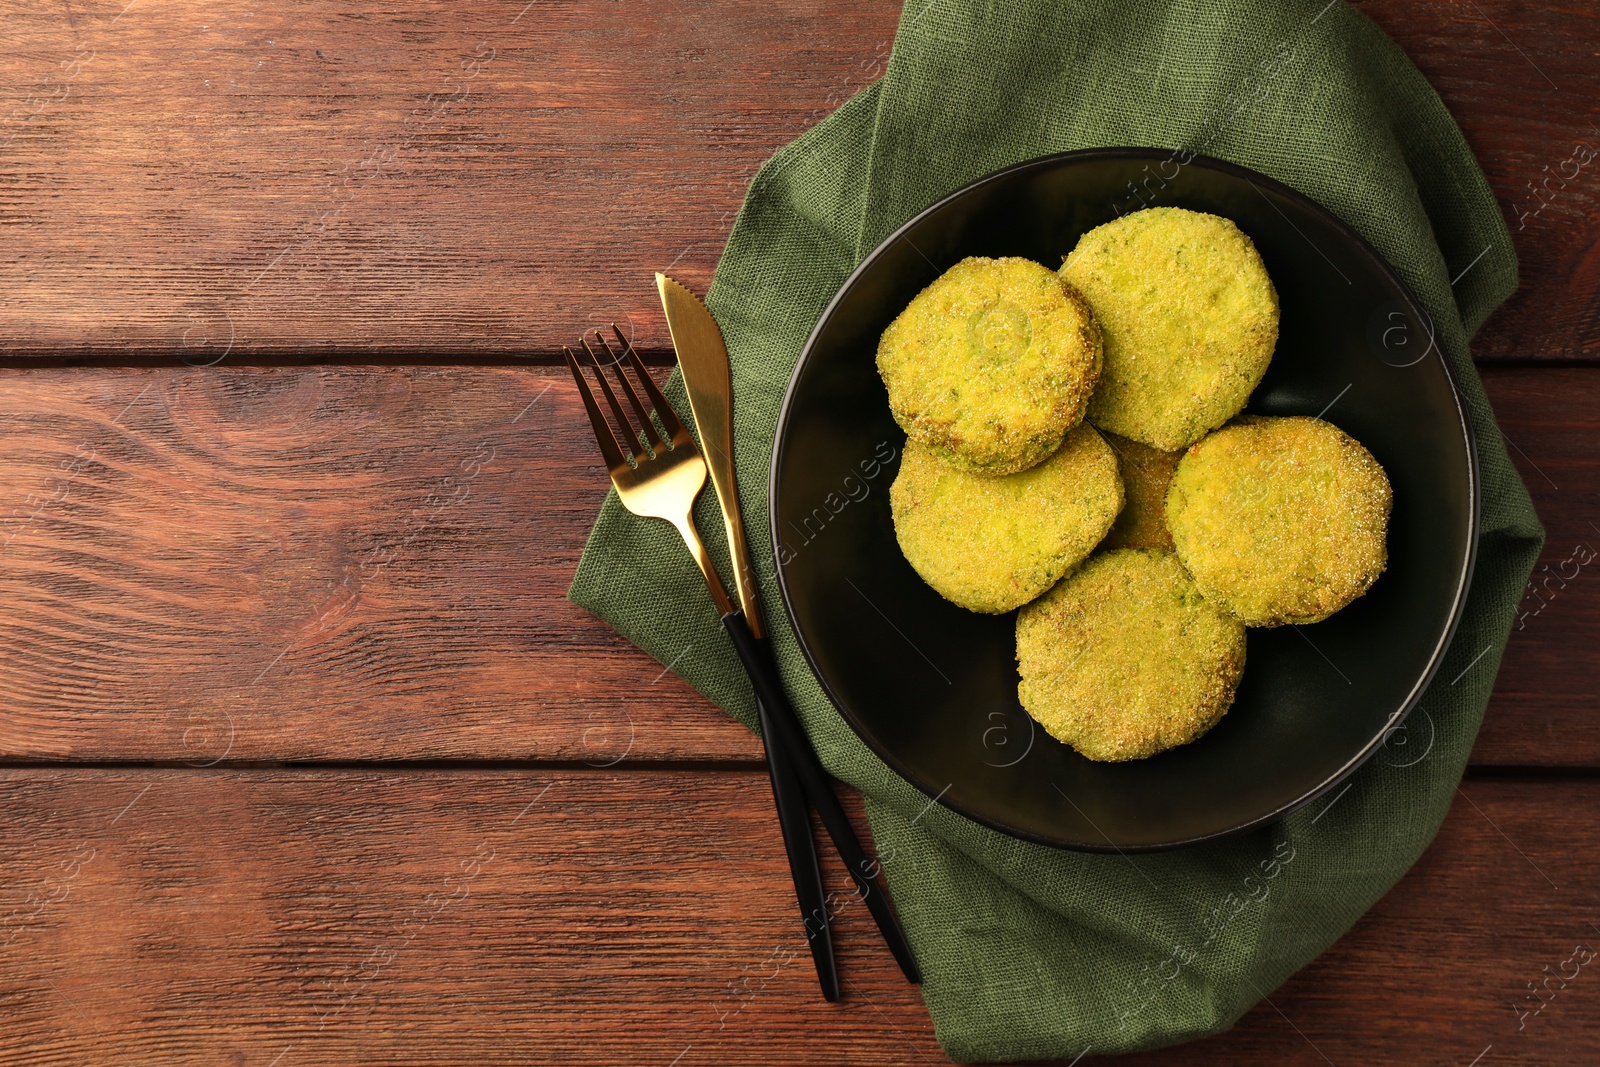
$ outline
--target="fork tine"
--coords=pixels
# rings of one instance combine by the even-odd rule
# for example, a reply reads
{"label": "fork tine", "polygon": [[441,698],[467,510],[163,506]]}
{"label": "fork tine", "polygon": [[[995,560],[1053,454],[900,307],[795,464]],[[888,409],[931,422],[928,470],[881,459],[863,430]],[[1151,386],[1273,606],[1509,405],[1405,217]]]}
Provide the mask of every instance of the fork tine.
{"label": "fork tine", "polygon": [[595,351],[591,348],[587,337],[580,337],[580,342],[590,358],[598,382],[619,427],[628,435],[630,443],[627,450],[631,453],[638,451],[648,453],[637,457],[641,459],[655,458],[654,448],[644,448],[637,430],[629,420],[610,385],[608,377]]}
{"label": "fork tine", "polygon": [[[652,455],[658,455],[666,447],[666,442],[661,439],[648,413],[631,384],[622,364],[598,328],[595,333],[596,341],[603,346],[628,398],[642,425],[652,451]],[[625,351],[632,349],[622,339],[619,332],[619,339]]]}
{"label": "fork tine", "polygon": [[613,323],[611,327],[641,381],[655,411],[661,420],[671,438],[675,440],[685,433],[684,428],[670,404],[655,384],[633,347],[625,341],[617,326]]}
{"label": "fork tine", "polygon": [[604,459],[610,470],[628,466],[628,461],[623,455],[612,431],[596,402],[591,389],[572,350],[567,346],[563,346],[566,359],[576,381]]}

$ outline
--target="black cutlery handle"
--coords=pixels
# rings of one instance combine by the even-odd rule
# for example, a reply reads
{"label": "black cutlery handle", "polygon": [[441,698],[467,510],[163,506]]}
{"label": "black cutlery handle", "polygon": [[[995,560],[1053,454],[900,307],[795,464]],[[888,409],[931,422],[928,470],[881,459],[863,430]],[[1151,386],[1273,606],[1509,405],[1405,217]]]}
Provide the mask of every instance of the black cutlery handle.
{"label": "black cutlery handle", "polygon": [[922,982],[920,969],[889,901],[877,879],[882,866],[866,854],[783,689],[769,641],[753,637],[741,613],[735,612],[723,620],[756,690],[768,757],[777,749],[796,774],[808,800],[818,812],[885,941],[907,979],[916,985]]}
{"label": "black cutlery handle", "polygon": [[756,693],[757,711],[765,743],[766,759],[785,848],[808,943],[824,997],[830,1002],[839,1000],[840,985],[831,937],[831,916],[826,904],[805,791],[773,719],[769,678],[754,645],[754,639],[742,614],[735,611],[722,620],[749,674]]}
{"label": "black cutlery handle", "polygon": [[[869,858],[832,786],[830,777],[822,766],[791,707],[786,704],[783,711],[773,714],[774,724],[783,736],[786,751],[796,753],[794,760],[808,799],[819,815],[891,952],[909,982],[921,984],[922,975],[892,906],[879,881],[883,866],[875,859]],[[760,640],[768,659],[772,658],[768,641]]]}

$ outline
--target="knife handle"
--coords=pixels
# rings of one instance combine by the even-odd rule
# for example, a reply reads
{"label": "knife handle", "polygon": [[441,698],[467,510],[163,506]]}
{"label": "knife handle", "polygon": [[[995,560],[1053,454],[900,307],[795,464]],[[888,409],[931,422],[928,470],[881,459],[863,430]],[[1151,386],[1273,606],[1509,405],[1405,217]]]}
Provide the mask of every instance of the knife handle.
{"label": "knife handle", "polygon": [[723,619],[756,689],[764,741],[769,757],[776,751],[795,774],[811,806],[815,808],[893,956],[910,982],[920,985],[922,974],[892,907],[878,880],[882,864],[868,857],[784,691],[769,640],[754,638],[740,613],[736,612]]}
{"label": "knife handle", "polygon": [[735,609],[722,620],[755,688],[758,716],[765,744],[766,760],[785,847],[808,943],[825,1000],[832,1002],[840,998],[840,985],[831,937],[831,915],[826,904],[805,790],[783,743],[781,731],[775,726],[772,708],[772,681],[743,615]]}

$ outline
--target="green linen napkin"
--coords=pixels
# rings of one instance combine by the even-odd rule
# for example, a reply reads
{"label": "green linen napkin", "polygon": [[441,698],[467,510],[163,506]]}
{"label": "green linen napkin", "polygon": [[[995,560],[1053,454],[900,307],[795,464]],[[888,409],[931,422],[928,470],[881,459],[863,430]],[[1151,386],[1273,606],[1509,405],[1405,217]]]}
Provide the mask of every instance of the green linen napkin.
{"label": "green linen napkin", "polygon": [[[773,636],[789,692],[826,767],[862,792],[893,895],[927,977],[923,989],[942,1047],[957,1061],[1064,1058],[1166,1045],[1222,1030],[1343,934],[1420,856],[1449,808],[1483,714],[1518,600],[1542,544],[1542,529],[1506,451],[1468,353],[1468,337],[1517,285],[1513,247],[1496,203],[1461,134],[1428,84],[1394,44],[1343,0],[1012,0],[908,0],[885,77],[768,161],[753,181],[708,295],[733,357],[740,491]],[[766,487],[776,414],[796,356],[829,298],[874,244],[921,208],[970,180],[1009,164],[1061,150],[1120,144],[1192,149],[1263,171],[1316,199],[1365,236],[1394,266],[1431,315],[1469,407],[1484,472],[1482,538],[1475,578],[1459,633],[1411,725],[1337,794],[1270,826],[1213,844],[1138,856],[1083,854],[1020,842],[938,806],[882,765],[843,722],[812,677],[782,614],[766,527]],[[569,594],[753,729],[751,692],[688,556],[670,525],[631,517],[612,495],[602,509]],[[719,560],[726,561],[715,500],[707,489],[696,517]]]}

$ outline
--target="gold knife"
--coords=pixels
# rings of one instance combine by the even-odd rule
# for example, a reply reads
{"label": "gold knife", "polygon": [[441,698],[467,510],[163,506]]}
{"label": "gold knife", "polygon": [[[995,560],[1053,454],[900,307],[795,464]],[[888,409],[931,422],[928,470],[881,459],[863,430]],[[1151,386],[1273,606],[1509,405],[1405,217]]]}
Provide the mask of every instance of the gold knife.
{"label": "gold knife", "polygon": [[[921,972],[890,905],[877,880],[881,861],[867,856],[782,688],[769,642],[765,640],[753,572],[738,501],[733,453],[733,404],[730,362],[721,329],[705,305],[688,289],[659,271],[655,276],[700,441],[726,526],[741,611],[754,639],[752,652],[763,660],[777,686],[768,688],[773,699],[756,701],[769,758],[786,763],[829,834],[890,949],[908,980],[920,984]],[[737,627],[728,628],[738,643]],[[829,916],[817,916],[825,925]],[[807,916],[808,932],[814,924]]]}
{"label": "gold knife", "polygon": [[704,305],[689,290],[659,272],[655,276],[690,403],[692,416],[726,528],[740,607],[723,617],[723,624],[747,668],[756,691],[756,707],[780,825],[809,945],[825,999],[835,1001],[841,992],[831,934],[831,910],[827,904],[811,826],[809,799],[791,753],[792,736],[776,725],[773,707],[787,702],[775,662],[764,639],[737,495],[733,457],[731,368],[720,329]]}

